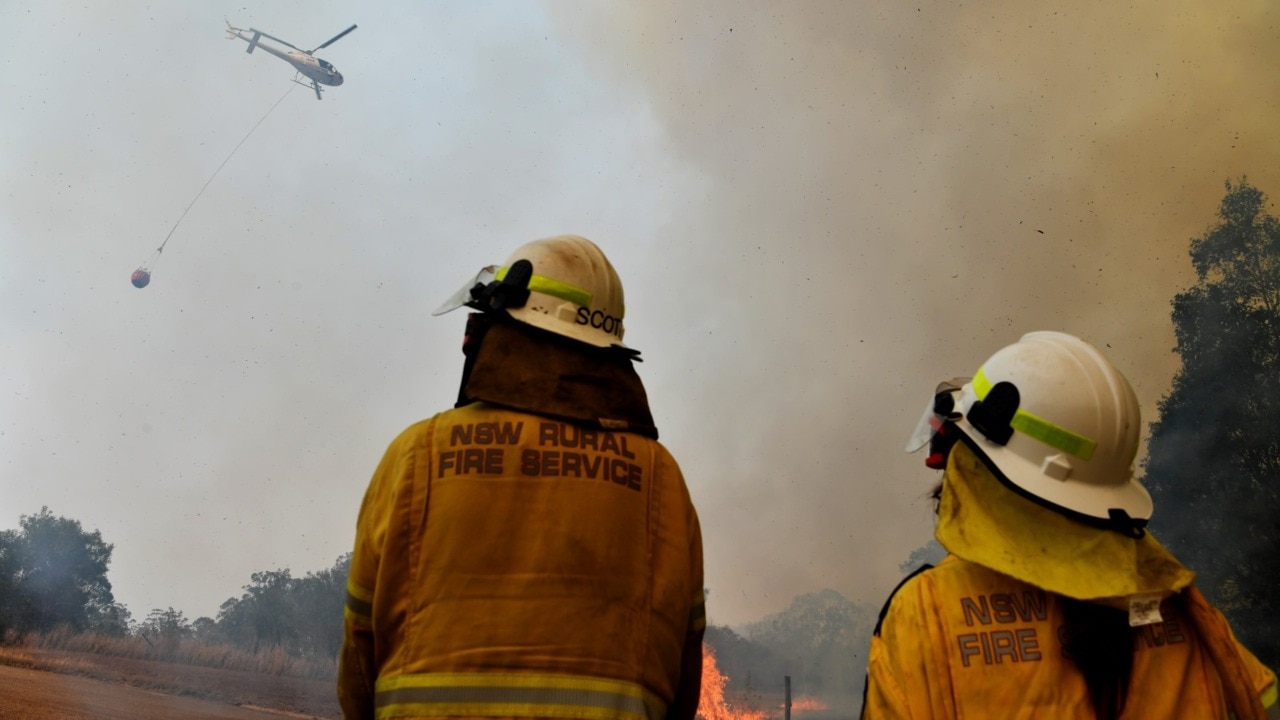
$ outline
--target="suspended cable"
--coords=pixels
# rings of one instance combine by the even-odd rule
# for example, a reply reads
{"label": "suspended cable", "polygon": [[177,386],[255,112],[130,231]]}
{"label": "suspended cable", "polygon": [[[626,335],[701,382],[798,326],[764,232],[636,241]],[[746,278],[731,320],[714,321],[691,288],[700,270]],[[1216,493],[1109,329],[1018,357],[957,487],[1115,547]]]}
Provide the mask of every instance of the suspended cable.
{"label": "suspended cable", "polygon": [[132,284],[138,288],[143,288],[149,283],[151,275],[167,243],[174,233],[179,225],[213,180],[247,140],[295,87],[291,86],[285,92],[252,127],[226,157],[193,198],[164,239],[161,244],[148,259],[134,271],[131,277]]}

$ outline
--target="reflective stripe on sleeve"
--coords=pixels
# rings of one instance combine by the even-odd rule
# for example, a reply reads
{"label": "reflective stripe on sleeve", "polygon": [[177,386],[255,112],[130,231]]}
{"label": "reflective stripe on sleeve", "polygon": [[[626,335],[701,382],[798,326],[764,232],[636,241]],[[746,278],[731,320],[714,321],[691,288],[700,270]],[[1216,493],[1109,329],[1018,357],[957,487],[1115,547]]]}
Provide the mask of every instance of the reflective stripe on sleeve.
{"label": "reflective stripe on sleeve", "polygon": [[706,624],[706,619],[705,596],[701,590],[694,599],[694,602],[690,610],[689,626],[691,631],[698,631],[705,630]]}
{"label": "reflective stripe on sleeve", "polygon": [[1268,688],[1264,690],[1260,697],[1264,709],[1270,709],[1275,706],[1280,698],[1280,680],[1272,682]]}
{"label": "reflective stripe on sleeve", "polygon": [[618,680],[566,675],[499,673],[424,673],[379,678],[376,685],[375,714],[377,718],[411,717],[488,716],[558,718],[577,720],[661,720],[666,714],[666,703],[637,684]]}
{"label": "reflective stripe on sleeve", "polygon": [[365,625],[370,624],[372,612],[372,593],[363,589],[349,581],[347,585],[347,594],[344,609],[344,618],[350,621]]}

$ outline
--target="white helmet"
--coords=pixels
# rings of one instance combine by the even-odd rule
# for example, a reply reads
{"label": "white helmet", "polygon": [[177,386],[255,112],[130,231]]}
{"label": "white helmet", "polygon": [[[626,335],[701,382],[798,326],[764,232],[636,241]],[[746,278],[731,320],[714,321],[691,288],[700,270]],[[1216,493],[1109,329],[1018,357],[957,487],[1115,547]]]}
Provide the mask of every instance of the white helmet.
{"label": "white helmet", "polygon": [[481,270],[474,280],[434,311],[432,315],[439,315],[464,305],[487,311],[505,310],[513,319],[597,347],[622,347],[624,307],[623,287],[617,273],[599,248],[587,239],[571,234],[532,241],[518,248],[502,266],[489,266]]}
{"label": "white helmet", "polygon": [[1052,506],[1137,533],[1151,516],[1153,507],[1149,492],[1133,477],[1133,464],[1138,449],[1140,416],[1136,395],[1127,380],[1095,347],[1071,335],[1054,332],[1032,332],[994,354],[961,389],[956,408],[962,416],[954,421],[994,472],[1017,490]]}

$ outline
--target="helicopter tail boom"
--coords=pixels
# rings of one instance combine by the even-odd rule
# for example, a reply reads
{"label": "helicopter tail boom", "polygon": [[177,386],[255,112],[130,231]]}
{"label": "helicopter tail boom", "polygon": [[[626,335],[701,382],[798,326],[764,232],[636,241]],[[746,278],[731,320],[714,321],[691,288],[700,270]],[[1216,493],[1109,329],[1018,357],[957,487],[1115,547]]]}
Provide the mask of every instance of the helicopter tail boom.
{"label": "helicopter tail boom", "polygon": [[244,29],[233,26],[229,21],[225,21],[227,26],[227,39],[239,39],[244,40],[249,44],[246,53],[252,53],[257,45],[260,35],[258,31],[251,29],[249,31],[254,33],[252,39],[244,35]]}
{"label": "helicopter tail boom", "polygon": [[240,39],[244,40],[249,44],[245,52],[252,53],[257,46],[260,38],[264,34],[254,29],[248,29],[252,33],[252,37],[247,37],[243,34],[245,30],[231,25],[229,21],[226,21],[227,29],[227,39]]}

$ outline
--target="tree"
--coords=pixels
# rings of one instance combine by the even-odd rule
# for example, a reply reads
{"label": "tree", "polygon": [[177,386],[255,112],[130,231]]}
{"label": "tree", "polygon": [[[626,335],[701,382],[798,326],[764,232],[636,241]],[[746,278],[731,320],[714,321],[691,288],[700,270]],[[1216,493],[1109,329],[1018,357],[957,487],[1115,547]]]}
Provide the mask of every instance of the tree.
{"label": "tree", "polygon": [[1151,528],[1198,575],[1197,584],[1227,615],[1240,639],[1269,666],[1280,664],[1280,599],[1275,592],[1280,567],[1280,436],[1275,429],[1280,413],[1280,222],[1266,211],[1266,196],[1242,178],[1239,183],[1227,182],[1217,221],[1204,236],[1191,240],[1190,254],[1199,282],[1172,300],[1172,318],[1182,365],[1169,392],[1159,403],[1159,419],[1152,424],[1144,476],[1157,504]]}
{"label": "tree", "polygon": [[249,609],[250,597],[246,595],[241,598],[229,598],[220,605],[214,629],[205,629],[204,636],[211,638],[222,638],[239,647],[252,647],[254,639],[249,617]]}
{"label": "tree", "polygon": [[760,691],[772,691],[781,685],[789,670],[787,661],[779,657],[767,646],[743,637],[727,626],[708,624],[704,640],[715,652],[719,670],[727,678],[727,687],[738,693],[752,693]]}
{"label": "tree", "polygon": [[264,571],[251,574],[252,583],[244,588],[247,592],[242,600],[247,600],[249,622],[254,634],[253,652],[257,654],[264,644],[268,647],[279,647],[295,636],[296,632],[290,596],[294,582],[288,569],[277,571]]}
{"label": "tree", "polygon": [[138,633],[153,639],[158,638],[188,638],[194,635],[194,628],[182,612],[170,607],[164,610],[160,609],[153,609],[137,629]]}
{"label": "tree", "polygon": [[935,566],[947,555],[947,551],[935,539],[931,539],[929,542],[913,551],[905,562],[899,564],[899,570],[905,576],[918,570],[926,564]]}
{"label": "tree", "polygon": [[777,657],[783,659],[787,674],[791,675],[801,693],[823,695],[851,694],[860,689],[865,672],[867,651],[878,610],[851,602],[833,588],[794,597],[788,609],[746,626],[747,637],[752,641],[767,648]]}
{"label": "tree", "polygon": [[98,531],[86,532],[78,521],[52,515],[45,506],[39,514],[20,516],[20,530],[0,532],[0,630],[34,631],[43,632],[64,624],[77,631],[101,625],[113,627],[123,616],[127,624],[127,611],[115,603],[106,575],[113,547],[103,541]]}
{"label": "tree", "polygon": [[202,616],[193,621],[191,627],[193,636],[196,640],[205,644],[221,644],[227,642],[228,638],[221,632],[216,621],[211,618]]}
{"label": "tree", "polygon": [[333,567],[317,572],[311,573],[296,582],[292,593],[298,646],[302,654],[336,659],[340,651],[343,635],[343,613],[346,597],[346,584],[352,554],[346,553],[338,558]]}
{"label": "tree", "polygon": [[0,531],[0,638],[6,630],[20,628],[21,619],[25,614],[25,604],[18,590],[19,569],[20,565],[18,555],[20,551],[18,545],[20,536],[15,530]]}
{"label": "tree", "polygon": [[124,604],[113,602],[90,614],[88,622],[85,629],[89,631],[117,637],[123,637],[131,634],[132,620],[132,614]]}
{"label": "tree", "polygon": [[289,569],[255,572],[241,597],[228,599],[220,606],[217,621],[198,622],[200,637],[220,638],[256,653],[265,648],[279,648],[293,656],[309,656],[336,659],[340,649],[343,629],[342,622],[350,557],[349,553],[339,557],[331,568],[311,573],[302,578],[293,578]]}

